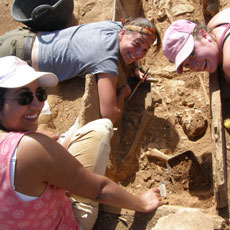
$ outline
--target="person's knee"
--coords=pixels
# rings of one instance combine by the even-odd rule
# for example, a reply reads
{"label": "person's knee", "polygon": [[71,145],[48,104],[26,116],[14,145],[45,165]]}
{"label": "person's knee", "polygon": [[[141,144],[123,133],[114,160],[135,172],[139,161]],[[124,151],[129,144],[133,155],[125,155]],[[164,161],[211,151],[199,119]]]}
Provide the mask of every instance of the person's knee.
{"label": "person's knee", "polygon": [[110,140],[113,134],[113,124],[110,119],[106,118],[102,118],[102,119],[97,120],[97,125],[95,126],[95,130],[97,133],[101,133],[99,134],[103,136],[108,136],[108,137]]}
{"label": "person's knee", "polygon": [[104,118],[102,119],[98,120],[94,123],[97,125],[95,125],[93,130],[94,134],[94,141],[98,143],[97,151],[100,157],[99,157],[101,162],[102,161],[101,157],[102,158],[108,159],[104,161],[107,162],[108,160],[109,154],[111,150],[110,142],[113,135],[113,125],[110,119]]}

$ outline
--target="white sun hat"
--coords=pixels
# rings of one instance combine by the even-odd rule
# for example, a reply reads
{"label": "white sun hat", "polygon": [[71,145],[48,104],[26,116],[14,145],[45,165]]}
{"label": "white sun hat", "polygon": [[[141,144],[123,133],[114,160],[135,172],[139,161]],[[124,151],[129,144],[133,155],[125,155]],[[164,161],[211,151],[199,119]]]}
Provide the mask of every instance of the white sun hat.
{"label": "white sun hat", "polygon": [[24,61],[15,56],[7,56],[5,57],[1,57],[0,60],[0,87],[7,88],[18,88],[28,84],[38,79],[39,82],[42,86],[47,87],[53,87],[57,85],[58,84],[58,80],[56,75],[50,72],[44,72],[36,71]]}

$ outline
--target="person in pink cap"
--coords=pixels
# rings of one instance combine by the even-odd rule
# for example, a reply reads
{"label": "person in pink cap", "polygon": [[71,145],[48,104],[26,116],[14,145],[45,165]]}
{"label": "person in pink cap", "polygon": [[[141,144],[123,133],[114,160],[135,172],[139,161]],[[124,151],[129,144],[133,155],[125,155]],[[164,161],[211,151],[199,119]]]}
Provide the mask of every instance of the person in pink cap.
{"label": "person in pink cap", "polygon": [[230,8],[227,8],[215,15],[209,22],[207,26],[200,23],[195,23],[191,21],[183,19],[176,20],[169,26],[164,35],[163,42],[163,50],[165,55],[169,61],[176,64],[176,69],[179,74],[183,73],[184,68],[188,68],[193,71],[197,72],[202,71],[206,71],[211,73],[215,72],[221,63],[224,72],[227,83],[230,83],[230,41],[229,37],[230,33]]}

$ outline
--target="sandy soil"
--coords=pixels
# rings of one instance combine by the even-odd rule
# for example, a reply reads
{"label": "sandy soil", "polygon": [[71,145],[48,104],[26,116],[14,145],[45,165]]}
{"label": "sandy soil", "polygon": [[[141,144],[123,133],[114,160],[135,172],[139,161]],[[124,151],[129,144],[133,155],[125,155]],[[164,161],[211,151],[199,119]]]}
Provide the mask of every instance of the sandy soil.
{"label": "sandy soil", "polygon": [[[214,213],[216,205],[213,192],[211,155],[212,149],[210,133],[210,103],[208,86],[209,82],[208,75],[204,74],[186,73],[179,76],[172,70],[173,66],[169,64],[163,55],[162,50],[156,57],[151,59],[152,49],[142,63],[144,68],[150,67],[150,77],[155,78],[152,83],[146,82],[141,84],[131,100],[125,102],[122,120],[115,126],[119,127],[114,136],[112,143],[112,150],[106,175],[125,187],[129,191],[138,193],[152,187],[158,187],[163,180],[165,184],[167,195],[164,199],[165,204],[202,208]],[[81,110],[81,105],[85,84],[84,79],[78,78],[61,83],[56,89],[51,90],[48,100],[52,114],[44,116],[40,119],[40,127],[58,133],[64,132],[71,126]],[[20,25],[13,21],[9,14],[10,1],[5,0],[0,2],[0,16],[1,34]],[[155,148],[170,157],[169,164],[171,168],[171,178],[166,163],[153,157],[150,151]],[[158,20],[160,31],[162,35],[169,23],[165,20],[154,14],[154,18]],[[137,80],[131,77],[127,79],[133,90],[137,83]],[[102,229],[102,223],[100,217],[96,229]],[[199,9],[194,17],[200,14],[200,7],[195,6]],[[111,216],[107,216],[105,220],[110,221]],[[143,8],[147,10],[147,0]],[[116,229],[103,227],[103,229]],[[138,138],[137,133],[141,134]]]}

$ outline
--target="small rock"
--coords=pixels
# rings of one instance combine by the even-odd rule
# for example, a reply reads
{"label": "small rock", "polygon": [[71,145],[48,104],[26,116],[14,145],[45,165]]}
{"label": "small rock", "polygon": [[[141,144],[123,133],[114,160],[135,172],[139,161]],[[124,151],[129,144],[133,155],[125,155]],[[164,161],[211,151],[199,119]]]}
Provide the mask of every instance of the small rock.
{"label": "small rock", "polygon": [[185,133],[188,137],[191,140],[195,140],[205,133],[205,132],[207,128],[207,124],[208,124],[207,120],[204,115],[200,110],[192,109],[187,109],[189,110],[185,110],[181,118],[179,119],[178,119]]}

